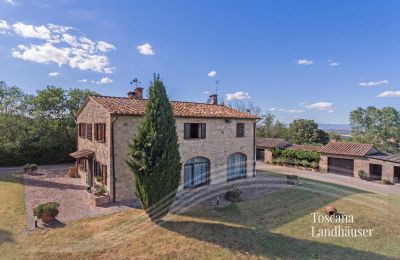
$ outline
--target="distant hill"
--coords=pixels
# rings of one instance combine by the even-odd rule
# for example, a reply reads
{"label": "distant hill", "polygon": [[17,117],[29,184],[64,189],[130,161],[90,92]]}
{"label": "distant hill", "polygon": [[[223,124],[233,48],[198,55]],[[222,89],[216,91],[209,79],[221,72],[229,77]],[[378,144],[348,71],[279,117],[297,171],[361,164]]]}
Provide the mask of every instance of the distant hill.
{"label": "distant hill", "polygon": [[351,132],[351,125],[349,124],[319,124],[319,128],[325,131],[326,132],[334,132],[341,135],[349,135]]}

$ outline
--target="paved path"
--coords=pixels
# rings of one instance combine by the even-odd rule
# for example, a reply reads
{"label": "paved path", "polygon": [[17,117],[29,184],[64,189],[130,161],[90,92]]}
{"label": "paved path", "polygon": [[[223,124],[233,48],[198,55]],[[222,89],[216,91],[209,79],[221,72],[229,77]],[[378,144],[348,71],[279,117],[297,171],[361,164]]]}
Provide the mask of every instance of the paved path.
{"label": "paved path", "polygon": [[27,214],[27,219],[28,231],[34,228],[33,208],[39,204],[42,203],[54,201],[60,203],[59,214],[56,219],[61,222],[68,221],[93,216],[112,213],[129,208],[128,204],[114,204],[109,207],[95,207],[91,205],[91,195],[86,191],[86,187],[79,178],[71,178],[67,176],[67,170],[69,165],[59,166],[53,167],[39,167],[37,175],[24,175],[25,206]]}
{"label": "paved path", "polygon": [[261,162],[257,162],[257,170],[261,170],[280,173],[287,174],[295,174],[300,177],[324,182],[337,184],[350,187],[364,190],[377,193],[382,193],[389,194],[400,195],[400,184],[391,185],[387,185],[372,181],[367,181],[356,178],[334,174],[328,174],[324,173],[301,170],[296,168],[279,166],[275,165],[266,164]]}

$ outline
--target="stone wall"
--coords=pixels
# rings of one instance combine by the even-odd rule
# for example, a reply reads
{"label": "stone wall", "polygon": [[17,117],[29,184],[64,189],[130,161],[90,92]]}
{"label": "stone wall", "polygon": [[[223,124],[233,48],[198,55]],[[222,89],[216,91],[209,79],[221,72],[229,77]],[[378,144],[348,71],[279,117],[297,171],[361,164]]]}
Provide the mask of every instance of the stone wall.
{"label": "stone wall", "polygon": [[265,163],[267,163],[272,164],[273,162],[273,155],[271,150],[266,148],[265,150],[264,148],[265,160],[264,159]]}
{"label": "stone wall", "polygon": [[[202,156],[208,158],[211,163],[211,169],[210,180],[211,184],[219,182],[225,182],[227,178],[227,157],[233,153],[238,152],[245,154],[247,158],[247,177],[253,176],[253,172],[254,168],[253,164],[255,153],[253,143],[254,120],[231,120],[230,124],[221,119],[180,118],[176,118],[176,122],[178,137],[182,165],[189,159],[198,156]],[[118,201],[132,198],[134,189],[133,176],[125,162],[128,150],[128,141],[132,140],[141,117],[127,116],[119,116],[114,124],[115,158],[115,168],[117,180],[116,185],[116,197]],[[206,139],[184,139],[184,123],[206,123]],[[236,137],[236,122],[245,123],[245,137]],[[183,183],[183,167],[182,167],[181,178],[181,183]],[[179,187],[182,189],[183,185]]]}
{"label": "stone wall", "polygon": [[[92,123],[94,129],[94,123],[106,123],[106,143],[100,143],[94,140],[94,134],[92,140],[82,138],[78,137],[77,150],[89,149],[95,151],[95,156],[93,159],[107,166],[107,191],[111,194],[112,189],[111,180],[110,144],[111,139],[110,130],[110,121],[111,117],[107,110],[93,100],[89,100],[77,118],[77,131],[78,129],[78,123]],[[86,183],[86,172],[79,170],[81,177],[83,182]],[[93,134],[94,132],[92,128]]]}

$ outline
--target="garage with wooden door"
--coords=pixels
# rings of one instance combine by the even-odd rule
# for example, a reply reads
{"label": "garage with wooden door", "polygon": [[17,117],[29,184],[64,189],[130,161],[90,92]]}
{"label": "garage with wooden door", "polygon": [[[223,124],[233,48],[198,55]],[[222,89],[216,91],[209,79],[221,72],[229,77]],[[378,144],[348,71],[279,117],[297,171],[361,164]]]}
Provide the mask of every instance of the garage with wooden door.
{"label": "garage with wooden door", "polygon": [[336,158],[328,157],[328,173],[331,173],[344,175],[349,176],[353,176],[354,172],[354,160],[352,159],[348,159]]}

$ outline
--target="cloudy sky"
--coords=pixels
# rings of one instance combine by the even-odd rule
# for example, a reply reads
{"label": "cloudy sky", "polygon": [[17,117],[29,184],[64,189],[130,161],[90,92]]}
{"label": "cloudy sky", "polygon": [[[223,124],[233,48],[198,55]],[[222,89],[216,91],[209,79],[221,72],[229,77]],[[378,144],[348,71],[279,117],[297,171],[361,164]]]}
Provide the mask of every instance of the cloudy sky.
{"label": "cloudy sky", "polygon": [[218,81],[219,95],[228,103],[237,100],[252,102],[286,122],[299,118],[311,118],[320,123],[348,123],[348,113],[355,107],[373,105],[380,107],[390,105],[400,109],[400,1],[394,1],[159,1],[88,1],[0,0],[0,80],[4,80],[10,85],[16,85],[30,93],[49,85],[88,88],[104,95],[123,96],[132,88],[129,82],[136,76],[146,88],[154,72],[159,72],[166,83],[171,100],[205,101],[210,93],[214,92]]}

